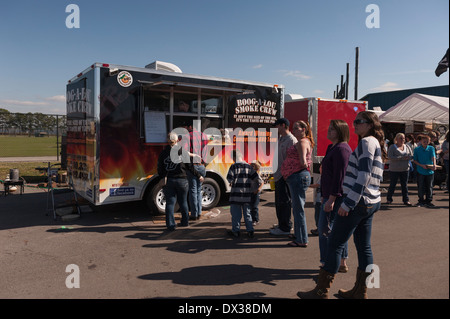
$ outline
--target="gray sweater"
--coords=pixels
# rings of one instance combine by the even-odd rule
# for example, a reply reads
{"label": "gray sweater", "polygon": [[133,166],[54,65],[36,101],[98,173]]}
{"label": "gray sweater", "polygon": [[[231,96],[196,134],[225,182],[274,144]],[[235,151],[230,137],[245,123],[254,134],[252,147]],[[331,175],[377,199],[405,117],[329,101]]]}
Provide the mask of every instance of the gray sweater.
{"label": "gray sweater", "polygon": [[[405,144],[404,145],[403,151],[399,149],[396,145],[397,144],[393,144],[389,147],[388,151],[389,165],[389,170],[395,172],[409,171],[409,161],[412,159],[413,153],[409,145]],[[408,156],[407,160],[403,157]]]}

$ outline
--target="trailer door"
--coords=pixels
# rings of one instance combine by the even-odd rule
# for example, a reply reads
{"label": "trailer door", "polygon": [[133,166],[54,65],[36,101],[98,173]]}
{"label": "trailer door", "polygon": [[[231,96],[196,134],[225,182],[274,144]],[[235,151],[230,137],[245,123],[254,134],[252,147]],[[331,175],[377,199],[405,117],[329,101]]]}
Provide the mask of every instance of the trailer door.
{"label": "trailer door", "polygon": [[94,70],[92,70],[67,85],[66,100],[67,104],[67,166],[69,171],[72,175],[75,189],[81,196],[95,204],[94,192],[96,179],[95,175],[96,155],[96,122],[94,114]]}

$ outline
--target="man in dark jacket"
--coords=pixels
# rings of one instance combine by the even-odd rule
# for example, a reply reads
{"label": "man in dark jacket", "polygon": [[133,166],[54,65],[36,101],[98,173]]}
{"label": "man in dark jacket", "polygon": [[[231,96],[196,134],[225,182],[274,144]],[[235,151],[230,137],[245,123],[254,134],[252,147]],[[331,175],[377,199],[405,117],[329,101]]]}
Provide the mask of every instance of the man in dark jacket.
{"label": "man in dark jacket", "polygon": [[166,225],[168,230],[175,230],[176,227],[174,215],[174,210],[175,204],[178,200],[182,216],[180,226],[189,226],[189,210],[187,202],[188,185],[187,176],[187,170],[203,181],[203,177],[195,170],[190,162],[184,163],[182,159],[182,148],[173,148],[177,145],[178,137],[175,133],[170,133],[168,137],[169,144],[161,153],[159,157],[157,166],[158,174],[161,178],[166,177],[166,184],[163,190],[166,200],[165,215],[166,213]]}

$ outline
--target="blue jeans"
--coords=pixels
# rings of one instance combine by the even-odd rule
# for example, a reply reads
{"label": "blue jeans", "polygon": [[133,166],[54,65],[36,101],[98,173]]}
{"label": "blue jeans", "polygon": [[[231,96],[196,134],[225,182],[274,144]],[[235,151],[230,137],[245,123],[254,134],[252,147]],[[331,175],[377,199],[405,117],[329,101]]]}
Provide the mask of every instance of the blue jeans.
{"label": "blue jeans", "polygon": [[[189,194],[188,199],[192,217],[200,217],[202,210],[202,195],[201,188],[202,190],[202,185],[198,177],[197,177],[191,172],[187,170],[187,177],[189,185]],[[194,165],[194,169],[195,169],[204,177],[206,174],[206,170],[204,165]]]}
{"label": "blue jeans", "polygon": [[403,171],[397,172],[391,171],[389,172],[390,178],[390,184],[387,195],[387,201],[392,201],[392,196],[394,192],[398,179],[400,179],[400,183],[402,192],[402,197],[403,203],[405,203],[409,202],[408,189],[407,183],[408,181],[409,175],[409,171]]}
{"label": "blue jeans", "polygon": [[[418,172],[417,177],[418,191],[419,203],[423,204],[427,203],[431,203],[431,202],[433,198],[433,188],[434,174],[428,175],[423,175],[419,173]],[[425,195],[425,200],[424,198]]]}
{"label": "blue jeans", "polygon": [[180,207],[181,213],[181,225],[187,226],[188,224],[189,211],[187,202],[188,184],[187,180],[182,178],[168,178],[166,184],[163,189],[166,201],[165,213],[166,215],[166,225],[169,230],[174,230],[176,226],[174,215],[174,208],[177,201]]}
{"label": "blue jeans", "polygon": [[246,230],[249,232],[254,231],[252,220],[250,207],[250,203],[243,203],[241,204],[230,204],[230,209],[232,220],[232,231],[234,232],[238,232],[240,231],[240,227],[242,215],[244,216],[245,226],[246,224]]}
{"label": "blue jeans", "polygon": [[347,216],[336,215],[328,242],[327,253],[323,269],[329,273],[336,274],[339,268],[343,249],[349,239],[353,235],[358,257],[358,268],[364,272],[367,266],[373,264],[373,256],[371,246],[371,237],[373,214],[380,209],[380,203],[365,205],[363,197],[353,210],[351,210]]}
{"label": "blue jeans", "polygon": [[260,193],[256,193],[258,194],[252,194],[251,197],[251,201],[250,206],[252,221],[259,222],[259,207],[260,197]]}
{"label": "blue jeans", "polygon": [[[343,199],[342,197],[336,197],[332,212],[325,212],[323,209],[326,202],[329,198],[323,198],[323,203],[321,207],[318,224],[319,239],[320,257],[320,262],[325,264],[325,259],[327,255],[327,251],[329,236],[334,223],[335,218],[340,207],[342,203]],[[348,243],[346,242],[342,251],[341,258],[348,258]]]}
{"label": "blue jeans", "polygon": [[289,187],[290,192],[292,201],[292,212],[294,219],[294,234],[296,238],[295,242],[302,244],[308,244],[308,238],[306,221],[305,212],[304,208],[306,199],[306,191],[309,186],[311,182],[310,172],[304,169],[303,171],[290,175],[286,180]]}
{"label": "blue jeans", "polygon": [[281,230],[285,232],[289,232],[291,228],[291,198],[288,186],[283,178],[275,182],[275,203],[276,213],[278,221],[278,225]]}

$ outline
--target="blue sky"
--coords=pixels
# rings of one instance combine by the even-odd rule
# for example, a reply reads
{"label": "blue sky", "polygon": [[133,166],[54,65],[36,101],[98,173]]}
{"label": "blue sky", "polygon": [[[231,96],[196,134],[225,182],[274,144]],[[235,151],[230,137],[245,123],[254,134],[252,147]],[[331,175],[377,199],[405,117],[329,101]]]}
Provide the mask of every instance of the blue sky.
{"label": "blue sky", "polygon": [[[368,93],[449,84],[449,71],[438,78],[434,74],[435,68],[449,46],[449,0],[343,0],[339,1],[261,0],[184,0],[144,1],[64,0],[18,1],[0,2],[0,65],[3,75],[0,79],[0,108],[5,108],[12,112],[39,112],[51,114],[65,114],[65,87],[68,80],[95,62],[101,62],[142,67],[156,60],[174,63],[185,73],[264,82],[284,85],[287,93],[330,98],[346,71],[346,63],[350,63],[350,77],[349,98],[354,98],[355,48],[360,46],[359,99]],[[65,10],[68,4],[77,4],[80,10],[80,28],[67,29],[65,21],[68,14]],[[379,9],[380,28],[368,28],[365,21],[372,12],[365,12],[368,4],[376,4]]]}

